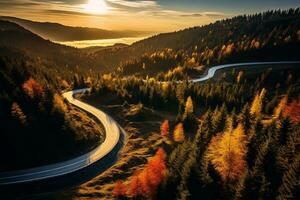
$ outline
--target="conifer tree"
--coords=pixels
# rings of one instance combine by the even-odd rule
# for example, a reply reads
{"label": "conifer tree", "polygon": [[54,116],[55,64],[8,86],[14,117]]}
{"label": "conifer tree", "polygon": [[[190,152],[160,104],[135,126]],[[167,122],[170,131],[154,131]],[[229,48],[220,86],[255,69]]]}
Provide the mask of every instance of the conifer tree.
{"label": "conifer tree", "polygon": [[247,139],[244,130],[243,125],[239,124],[236,129],[231,132],[227,131],[223,134],[219,134],[213,138],[208,148],[207,158],[208,157],[215,169],[220,175],[225,183],[230,181],[237,180],[245,172],[246,168],[246,163],[245,158],[247,151]]}
{"label": "conifer tree", "polygon": [[298,152],[293,161],[289,166],[288,170],[284,173],[282,180],[282,183],[278,190],[278,195],[276,198],[276,200],[288,200],[297,199],[299,194],[299,190],[300,170],[300,156],[299,152]]}
{"label": "conifer tree", "polygon": [[258,92],[254,99],[251,106],[250,113],[255,116],[257,117],[261,114],[262,108],[263,99],[264,99],[266,92],[265,88],[263,88],[259,94]]}

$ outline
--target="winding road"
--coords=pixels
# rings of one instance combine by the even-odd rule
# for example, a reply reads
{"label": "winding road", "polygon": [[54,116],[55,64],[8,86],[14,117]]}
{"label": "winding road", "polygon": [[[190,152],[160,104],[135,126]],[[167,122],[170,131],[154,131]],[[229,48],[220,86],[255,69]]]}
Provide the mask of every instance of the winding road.
{"label": "winding road", "polygon": [[[82,109],[96,117],[99,121],[103,124],[106,136],[104,142],[95,149],[90,152],[83,155],[70,160],[54,164],[39,167],[30,169],[15,171],[0,173],[0,185],[11,185],[13,184],[30,182],[52,178],[61,176],[66,175],[84,168],[89,166],[100,160],[110,153],[118,143],[122,139],[121,134],[126,134],[123,130],[110,116],[98,109],[92,106],[78,100],[74,98],[75,93],[76,94],[82,93],[90,89],[82,89],[70,91],[63,94],[64,98],[74,105]],[[206,75],[200,78],[191,80],[192,82],[196,83],[205,81],[213,77],[216,71],[222,69],[234,67],[240,67],[250,65],[265,65],[270,64],[274,65],[281,64],[300,64],[300,61],[293,61],[289,62],[264,62],[242,63],[221,65],[213,67],[209,69]],[[114,154],[113,156],[118,156]]]}
{"label": "winding road", "polygon": [[119,127],[117,123],[108,115],[100,110],[94,107],[82,102],[72,97],[76,94],[83,93],[89,89],[80,89],[78,90],[74,90],[63,94],[64,98],[68,100],[72,104],[84,110],[99,119],[103,126],[105,131],[106,136],[104,142],[102,143],[96,148],[90,152],[75,158],[63,162],[30,169],[9,172],[5,172],[0,174],[0,185],[7,185],[19,183],[30,182],[64,175],[69,174],[76,171],[91,165],[110,153],[119,141],[121,134],[124,134],[123,129]]}

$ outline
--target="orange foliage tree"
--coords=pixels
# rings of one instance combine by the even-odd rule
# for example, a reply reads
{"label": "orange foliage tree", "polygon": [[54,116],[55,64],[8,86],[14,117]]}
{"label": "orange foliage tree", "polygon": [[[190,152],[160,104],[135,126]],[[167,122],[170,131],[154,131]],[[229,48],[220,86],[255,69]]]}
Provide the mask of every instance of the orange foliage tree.
{"label": "orange foliage tree", "polygon": [[29,78],[28,80],[24,82],[22,86],[23,90],[30,98],[34,98],[36,97],[40,98],[44,96],[44,90],[42,86],[35,80],[33,78]]}
{"label": "orange foliage tree", "polygon": [[144,169],[138,172],[135,172],[130,181],[129,185],[129,189],[128,196],[132,197],[143,196],[141,197],[152,198],[155,194],[157,189],[166,176],[167,169],[165,163],[166,155],[163,149],[159,148],[155,155],[151,158],[150,158],[148,162],[145,166]]}
{"label": "orange foliage tree", "polygon": [[182,123],[178,123],[180,124],[177,124],[174,130],[173,137],[174,141],[179,142],[183,142],[185,139],[183,124]]}
{"label": "orange foliage tree", "polygon": [[136,197],[141,194],[142,194],[141,182],[140,180],[139,173],[137,172],[135,172],[133,176],[132,176],[129,184],[129,188],[128,195],[132,197]]}
{"label": "orange foliage tree", "polygon": [[293,100],[291,103],[287,104],[283,111],[283,116],[288,117],[289,117],[294,124],[296,124],[300,122],[300,100]]}
{"label": "orange foliage tree", "polygon": [[169,134],[169,122],[170,121],[166,120],[161,124],[160,131],[161,129],[161,134],[163,137],[167,137]]}
{"label": "orange foliage tree", "polygon": [[215,169],[220,175],[225,183],[236,180],[241,177],[244,173],[246,169],[246,163],[245,158],[247,151],[247,139],[245,134],[244,129],[242,124],[238,124],[237,128],[232,131],[226,131],[225,133],[219,134],[213,137],[209,145],[208,150],[207,157],[210,161]]}
{"label": "orange foliage tree", "polygon": [[125,197],[126,195],[126,187],[123,182],[119,180],[120,181],[117,181],[114,187],[113,191],[113,195],[116,197]]}

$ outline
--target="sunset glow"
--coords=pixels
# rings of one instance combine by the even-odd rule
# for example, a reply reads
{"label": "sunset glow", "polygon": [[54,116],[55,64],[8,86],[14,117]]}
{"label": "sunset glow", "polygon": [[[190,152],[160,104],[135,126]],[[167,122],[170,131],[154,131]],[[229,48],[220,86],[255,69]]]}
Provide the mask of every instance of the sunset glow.
{"label": "sunset glow", "polygon": [[89,0],[88,3],[83,6],[84,7],[84,11],[87,13],[96,14],[105,14],[108,10],[107,6],[104,0]]}

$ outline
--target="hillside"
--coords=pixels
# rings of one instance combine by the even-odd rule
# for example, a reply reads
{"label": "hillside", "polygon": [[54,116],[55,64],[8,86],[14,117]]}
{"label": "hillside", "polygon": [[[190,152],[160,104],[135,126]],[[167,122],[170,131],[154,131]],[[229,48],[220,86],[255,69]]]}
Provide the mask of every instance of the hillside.
{"label": "hillside", "polygon": [[[300,8],[283,11],[270,11],[263,13],[248,16],[244,15],[235,17],[231,19],[222,20],[211,24],[200,27],[195,27],[183,30],[177,32],[161,34],[135,43],[129,47],[115,50],[105,49],[94,54],[98,57],[109,67],[121,67],[121,70],[131,74],[135,72],[141,72],[145,71],[145,74],[153,72],[157,73],[163,71],[179,66],[190,65],[197,67],[204,66],[209,66],[221,63],[241,61],[248,61],[253,59],[266,60],[277,60],[282,59],[287,60],[294,59],[299,59],[299,54],[300,24]],[[285,51],[288,47],[291,51]],[[274,49],[277,55],[274,56]]]}
{"label": "hillside", "polygon": [[98,71],[106,70],[105,66],[101,64],[102,62],[96,57],[91,57],[85,52],[75,48],[62,45],[54,43],[48,40],[46,40],[35,34],[14,23],[0,20],[0,47],[3,47],[17,49],[23,52],[29,56],[38,60],[38,62],[48,65],[52,69],[57,69],[67,71],[87,71],[90,69],[94,69]]}
{"label": "hillside", "polygon": [[60,89],[70,89],[70,82],[62,78],[67,78],[62,71],[58,72],[47,68],[19,51],[15,50],[7,49],[1,47],[0,52],[7,52],[0,55],[0,118],[1,122],[0,131],[0,157],[5,160],[0,167],[0,171],[6,171],[34,167],[46,164],[59,162],[87,152],[102,142],[103,138],[101,127],[93,120],[88,117],[85,113],[65,102],[61,94]]}
{"label": "hillside", "polygon": [[0,20],[6,20],[17,24],[44,38],[44,39],[48,39],[52,41],[59,41],[63,42],[68,41],[89,40],[108,39],[112,39],[126,37],[136,37],[146,35],[150,33],[145,32],[133,31],[127,30],[129,31],[113,31],[95,28],[81,27],[76,27],[66,26],[58,23],[42,22],[38,22],[17,18],[14,17],[0,16]]}

